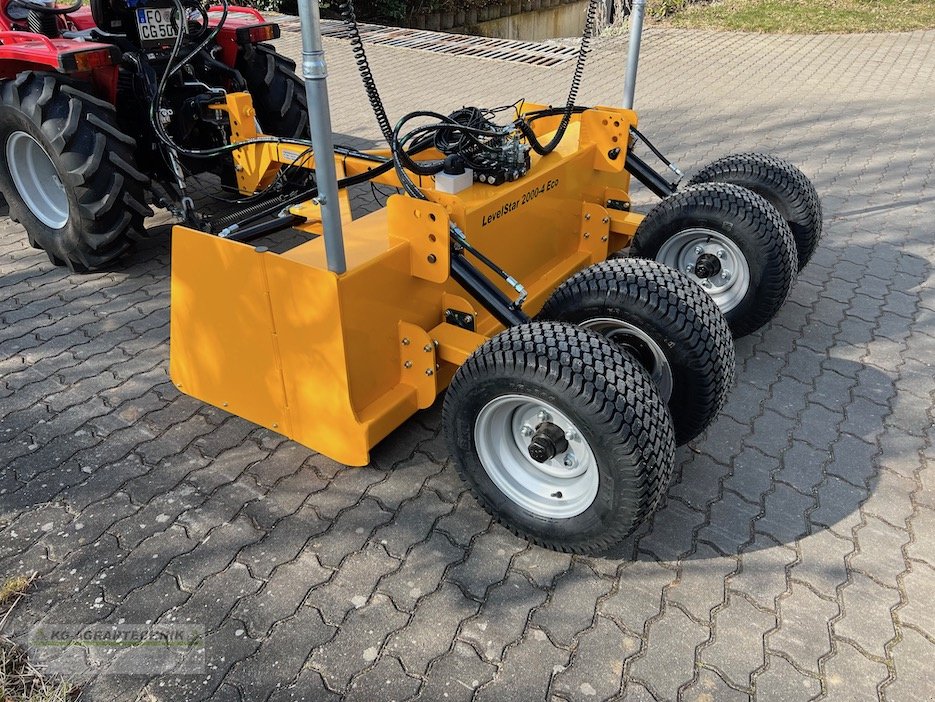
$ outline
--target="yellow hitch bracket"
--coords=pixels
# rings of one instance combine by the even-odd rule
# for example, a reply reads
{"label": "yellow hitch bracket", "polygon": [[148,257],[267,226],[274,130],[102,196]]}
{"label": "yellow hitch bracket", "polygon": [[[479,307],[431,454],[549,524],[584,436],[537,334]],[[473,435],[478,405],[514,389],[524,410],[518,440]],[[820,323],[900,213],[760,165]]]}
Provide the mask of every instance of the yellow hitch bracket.
{"label": "yellow hitch bracket", "polygon": [[435,346],[428,332],[416,325],[400,321],[398,325],[399,331],[401,369],[400,382],[414,388],[419,409],[430,407],[435,401],[438,391]]}
{"label": "yellow hitch bracket", "polygon": [[431,330],[430,335],[438,341],[437,351],[439,360],[458,366],[462,365],[473,352],[481,345],[487,341],[487,337],[475,332],[447,323],[443,323]]}
{"label": "yellow hitch bracket", "polygon": [[604,108],[595,108],[581,113],[580,143],[596,145],[593,168],[599,171],[614,173],[619,173],[624,170],[629,139],[629,128],[635,121],[635,114],[629,111]]}
{"label": "yellow hitch bracket", "polygon": [[449,220],[447,212],[443,206],[434,202],[416,199],[399,195],[392,195],[387,202],[389,232],[394,238],[408,240],[410,244],[410,269],[413,276],[435,283],[443,283],[448,279],[450,266],[449,231]]}
{"label": "yellow hitch bracket", "polygon": [[608,254],[609,246],[610,217],[608,212],[604,207],[588,202],[583,202],[580,223],[580,237],[579,250],[590,255],[590,264],[605,260]]}

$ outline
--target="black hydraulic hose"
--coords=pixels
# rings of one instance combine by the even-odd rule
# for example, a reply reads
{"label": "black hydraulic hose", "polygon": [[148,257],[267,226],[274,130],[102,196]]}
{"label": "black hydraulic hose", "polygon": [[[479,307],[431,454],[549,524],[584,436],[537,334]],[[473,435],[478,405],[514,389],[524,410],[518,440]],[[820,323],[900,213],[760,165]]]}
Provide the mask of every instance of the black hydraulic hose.
{"label": "black hydraulic hose", "polygon": [[360,35],[353,4],[353,0],[343,0],[339,7],[343,21],[348,32],[353,56],[359,71],[365,91],[382,134],[388,144],[392,143],[393,130],[381,98],[364,48],[363,41]]}
{"label": "black hydraulic hose", "polygon": [[587,55],[590,49],[590,41],[594,28],[598,6],[600,0],[589,0],[583,32],[565,108],[562,114],[562,119],[551,141],[545,145],[541,144],[529,123],[523,119],[517,120],[517,125],[533,149],[540,155],[546,155],[550,153],[556,148],[563,138],[575,109],[575,105],[582,78]]}

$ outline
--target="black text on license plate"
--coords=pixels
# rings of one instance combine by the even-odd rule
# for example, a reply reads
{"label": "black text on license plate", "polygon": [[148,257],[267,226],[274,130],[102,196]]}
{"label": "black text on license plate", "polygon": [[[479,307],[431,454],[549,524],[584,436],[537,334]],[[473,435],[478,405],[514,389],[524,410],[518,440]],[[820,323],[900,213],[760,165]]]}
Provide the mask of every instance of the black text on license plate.
{"label": "black text on license plate", "polygon": [[140,8],[136,11],[140,37],[145,42],[159,42],[174,39],[177,35],[176,29],[172,22],[172,8]]}

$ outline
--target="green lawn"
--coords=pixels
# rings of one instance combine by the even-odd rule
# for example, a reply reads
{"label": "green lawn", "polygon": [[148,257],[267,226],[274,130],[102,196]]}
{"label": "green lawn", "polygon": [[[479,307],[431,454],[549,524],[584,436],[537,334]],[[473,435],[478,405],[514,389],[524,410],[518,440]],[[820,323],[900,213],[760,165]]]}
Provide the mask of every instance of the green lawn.
{"label": "green lawn", "polygon": [[716,0],[711,4],[687,6],[671,15],[664,23],[677,27],[721,29],[762,32],[814,33],[904,31],[935,27],[935,0]]}

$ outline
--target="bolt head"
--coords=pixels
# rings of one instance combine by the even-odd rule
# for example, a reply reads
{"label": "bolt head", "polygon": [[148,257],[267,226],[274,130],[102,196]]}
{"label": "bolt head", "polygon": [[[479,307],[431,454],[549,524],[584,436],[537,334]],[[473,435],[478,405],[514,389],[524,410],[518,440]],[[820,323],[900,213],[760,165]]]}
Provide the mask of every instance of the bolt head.
{"label": "bolt head", "polygon": [[563,462],[564,466],[569,468],[574,467],[576,463],[574,453],[568,452],[565,456]]}
{"label": "bolt head", "polygon": [[694,248],[694,253],[698,255],[700,255],[704,253],[704,248],[700,245],[696,245]]}
{"label": "bolt head", "polygon": [[409,338],[407,337],[405,338],[403,338],[401,342],[403,344],[401,345],[407,346],[411,343]]}
{"label": "bolt head", "polygon": [[585,220],[590,220],[591,218],[591,217],[590,213],[586,213],[585,216]]}
{"label": "bolt head", "polygon": [[473,322],[473,317],[470,315],[465,315],[464,320],[465,323],[470,324]]}
{"label": "bolt head", "polygon": [[694,267],[691,263],[685,267],[685,272],[690,274],[694,271]]}
{"label": "bolt head", "polygon": [[727,252],[723,249],[718,249],[716,253],[717,257],[721,259],[725,258]]}
{"label": "bolt head", "polygon": [[434,347],[430,344],[426,344],[423,348],[424,352],[428,353],[432,351]]}
{"label": "bolt head", "polygon": [[431,376],[434,374],[434,370],[430,368],[425,371],[426,376]]}
{"label": "bolt head", "polygon": [[721,276],[725,281],[730,280],[732,276],[732,272],[729,270],[723,270],[721,274]]}
{"label": "bolt head", "polygon": [[566,434],[566,440],[570,442],[576,441],[580,438],[576,431],[570,429]]}
{"label": "bolt head", "polygon": [[534,432],[532,427],[528,425],[523,425],[520,431],[523,437],[531,437]]}
{"label": "bolt head", "polygon": [[537,418],[540,422],[544,422],[549,420],[550,416],[549,415],[546,411],[542,410],[537,413]]}
{"label": "bolt head", "polygon": [[413,364],[411,360],[407,360],[406,362],[405,360],[404,367],[407,368],[411,368]]}

